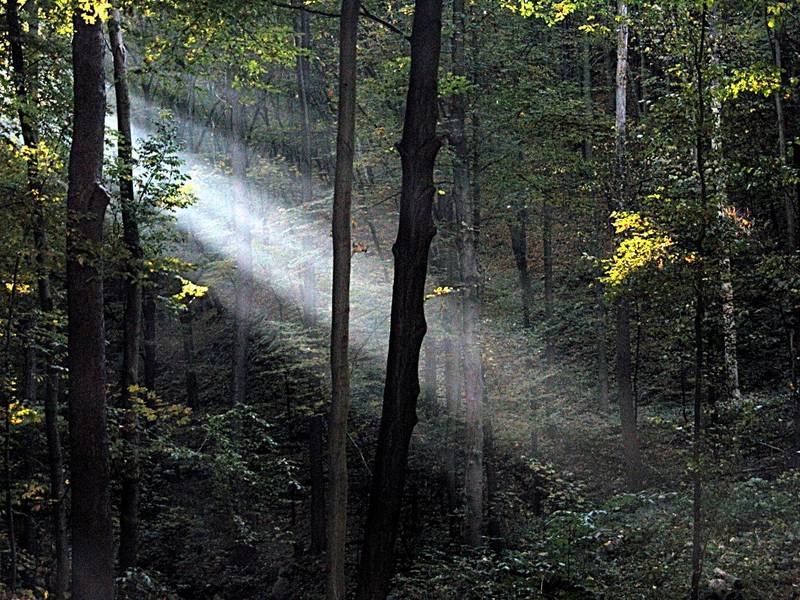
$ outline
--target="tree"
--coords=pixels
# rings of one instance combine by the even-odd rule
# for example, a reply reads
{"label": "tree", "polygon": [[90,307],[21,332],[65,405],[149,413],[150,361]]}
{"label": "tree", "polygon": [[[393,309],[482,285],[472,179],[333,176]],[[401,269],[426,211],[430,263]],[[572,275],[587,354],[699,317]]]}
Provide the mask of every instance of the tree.
{"label": "tree", "polygon": [[123,39],[120,11],[114,9],[108,22],[110,43],[113,59],[118,133],[119,185],[123,226],[123,242],[127,253],[124,271],[125,303],[123,329],[123,358],[120,390],[121,406],[125,411],[122,435],[125,442],[121,494],[119,564],[122,572],[136,566],[138,546],[139,498],[139,437],[137,412],[131,401],[131,392],[139,383],[139,361],[141,344],[143,295],[142,290],[142,251],[135,205],[130,100],[127,71],[127,53]]}
{"label": "tree", "polygon": [[246,182],[247,164],[244,112],[235,78],[230,78],[227,87],[228,100],[231,108],[231,123],[230,154],[233,173],[234,194],[233,217],[237,239],[235,256],[236,260],[234,327],[233,391],[232,400],[233,404],[242,404],[246,402],[248,379],[248,357],[253,284],[252,279],[253,258],[252,253],[252,232],[249,211],[250,205]]}
{"label": "tree", "polygon": [[101,184],[104,142],[104,121],[106,104],[104,62],[105,49],[101,20],[78,9],[73,18],[74,31],[72,45],[74,102],[72,141],[69,163],[69,184],[67,202],[67,288],[70,446],[71,450],[72,527],[72,597],[109,600],[113,598],[113,571],[109,452],[106,426],[105,351],[103,308],[103,286],[99,261],[103,238],[103,220],[110,197]]}
{"label": "tree", "polygon": [[347,526],[347,504],[348,478],[346,448],[347,438],[347,424],[350,400],[349,331],[351,251],[351,207],[355,127],[357,48],[357,32],[360,7],[359,0],[343,0],[341,9],[339,43],[339,95],[336,158],[332,223],[333,243],[333,287],[332,294],[331,363],[332,391],[328,430],[328,451],[330,486],[327,535],[328,553],[327,600],[342,600],[346,595],[345,574],[345,550]]}
{"label": "tree", "polygon": [[[55,552],[55,571],[51,592],[55,600],[63,600],[66,592],[68,573],[66,507],[64,501],[64,469],[61,438],[58,426],[59,372],[57,363],[55,343],[51,342],[44,348],[49,358],[46,366],[44,402],[50,486],[49,495],[52,507],[53,533]],[[34,82],[26,68],[21,26],[17,3],[12,0],[8,0],[5,6],[15,91],[19,105],[18,114],[23,141],[27,148],[34,149],[39,146],[39,134],[35,121],[28,108],[35,103]],[[39,306],[43,314],[50,315],[54,308],[49,265],[47,259],[50,250],[47,232],[47,221],[44,208],[44,187],[35,151],[28,163],[27,176],[28,191],[34,214],[33,230]]]}
{"label": "tree", "polygon": [[435,233],[432,216],[432,204],[434,195],[433,170],[440,143],[436,134],[438,71],[441,43],[442,0],[416,0],[411,41],[411,63],[403,133],[398,149],[401,157],[402,177],[398,234],[393,249],[395,262],[387,369],[381,418],[359,574],[357,598],[361,600],[384,600],[394,568],[394,546],[397,535],[411,433],[417,421],[416,402],[420,390],[418,372],[420,348],[427,328],[424,311],[424,293],[430,244]]}
{"label": "tree", "polygon": [[[617,298],[616,311],[616,374],[626,472],[630,486],[635,488],[641,485],[642,471],[641,451],[638,437],[631,379],[632,375],[630,323],[630,302],[624,290]],[[628,76],[628,45],[629,37],[628,6],[626,0],[617,0],[617,43],[615,128],[618,196],[617,201],[620,211],[624,209],[627,192],[627,174],[626,143]]]}
{"label": "tree", "polygon": [[[464,92],[454,93],[451,102],[451,113],[452,121],[450,138],[454,153],[453,174],[453,202],[460,271],[460,279],[463,283],[463,292],[461,332],[463,347],[466,419],[465,518],[465,542],[475,547],[481,543],[483,528],[484,470],[484,392],[482,362],[482,355],[480,347],[480,284],[477,260],[477,245],[475,231],[475,213],[472,202],[470,180],[470,154],[466,133],[466,106]],[[452,51],[453,77],[466,79],[467,73],[465,46],[466,16],[463,0],[453,0],[453,32],[451,42]]]}
{"label": "tree", "polygon": [[[308,55],[311,51],[311,38],[309,12],[300,10],[296,20],[297,32],[299,40],[299,51],[296,60],[296,73],[300,111],[302,138],[300,158],[300,170],[302,181],[301,205],[307,210],[312,210],[313,194],[312,151],[311,123],[309,108],[310,65]],[[304,320],[310,325],[314,323],[317,317],[316,282],[316,275],[313,256],[306,256],[303,267],[302,296],[302,305]],[[311,240],[308,234],[303,234],[303,247],[307,254],[311,249]]]}

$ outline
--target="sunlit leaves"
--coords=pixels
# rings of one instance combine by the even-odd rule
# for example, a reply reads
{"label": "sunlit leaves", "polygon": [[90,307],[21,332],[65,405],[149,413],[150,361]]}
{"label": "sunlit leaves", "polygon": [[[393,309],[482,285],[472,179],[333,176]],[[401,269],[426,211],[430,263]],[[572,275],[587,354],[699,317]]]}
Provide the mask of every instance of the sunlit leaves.
{"label": "sunlit leaves", "polygon": [[637,212],[614,212],[612,216],[616,235],[620,236],[613,257],[603,262],[605,274],[601,280],[613,287],[622,284],[632,275],[652,265],[662,268],[666,262],[674,257],[673,247],[674,243],[671,237],[651,220]]}
{"label": "sunlit leaves", "polygon": [[541,18],[550,25],[553,25],[561,22],[580,8],[583,3],[577,1],[561,0],[503,0],[503,6],[513,12],[517,12],[522,16],[526,18],[533,17]]}
{"label": "sunlit leaves", "polygon": [[202,298],[208,291],[209,287],[196,284],[185,278],[178,276],[177,278],[181,284],[181,288],[180,291],[172,296],[173,300],[180,303],[187,304],[193,300],[198,298]]}
{"label": "sunlit leaves", "polygon": [[756,94],[768,97],[780,89],[781,83],[779,70],[771,65],[758,65],[734,70],[728,78],[720,92],[723,99],[736,99],[742,93]]}

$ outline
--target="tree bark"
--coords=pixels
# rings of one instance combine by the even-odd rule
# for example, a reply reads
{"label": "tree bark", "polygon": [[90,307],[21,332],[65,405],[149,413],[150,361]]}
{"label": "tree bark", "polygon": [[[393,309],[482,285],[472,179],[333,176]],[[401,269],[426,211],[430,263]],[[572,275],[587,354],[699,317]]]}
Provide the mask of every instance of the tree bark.
{"label": "tree bark", "polygon": [[87,24],[79,10],[73,17],[74,31],[72,46],[74,101],[73,133],[69,164],[67,256],[68,356],[70,403],[71,486],[72,492],[72,597],[98,600],[113,600],[113,579],[112,528],[109,497],[110,481],[108,438],[106,429],[105,354],[102,277],[99,264],[105,211],[110,197],[100,184],[102,174],[106,99],[104,65],[105,48],[101,23]]}
{"label": "tree bark", "polygon": [[185,382],[186,405],[195,410],[198,406],[198,396],[199,398],[197,373],[195,365],[195,351],[192,308],[191,303],[186,306],[180,316],[182,342],[185,365],[184,364]]}
{"label": "tree bark", "polygon": [[527,225],[528,217],[526,208],[522,207],[517,211],[515,220],[509,222],[509,226],[512,250],[517,268],[520,289],[523,319],[523,325],[526,329],[530,329],[532,324],[531,319],[531,301],[532,293],[528,268],[527,249]]}
{"label": "tree bark", "polygon": [[130,387],[138,385],[142,314],[142,253],[135,203],[133,176],[132,138],[129,89],[127,79],[127,53],[122,34],[120,12],[115,8],[108,23],[110,42],[113,60],[118,132],[119,183],[123,226],[123,241],[127,254],[125,264],[125,298],[123,340],[123,358],[121,384],[121,406],[124,411],[121,433],[124,445],[121,484],[119,566],[122,573],[137,565],[139,513],[138,515],[140,470],[139,461],[139,436],[137,412],[131,401]]}
{"label": "tree bark", "polygon": [[[595,325],[596,347],[597,393],[599,406],[602,412],[606,413],[609,409],[609,373],[607,351],[607,313],[602,282],[598,273],[593,283],[595,300],[596,327]],[[586,122],[583,144],[583,156],[588,177],[594,177],[593,160],[593,138],[591,132],[593,120],[592,77],[591,58],[591,41],[589,35],[584,35],[582,43],[582,89]],[[604,214],[605,208],[599,195],[592,192],[595,220],[596,254],[599,258],[604,255],[606,245],[607,226]]]}
{"label": "tree bark", "polygon": [[[781,176],[781,189],[783,190],[786,227],[786,247],[792,253],[798,248],[797,229],[797,217],[794,199],[789,187],[783,183],[783,179]],[[783,84],[773,94],[775,103],[778,138],[778,149],[781,168],[789,167],[787,145],[786,123],[783,99]],[[781,40],[782,34],[782,25],[779,19],[774,33],[771,37],[774,64],[778,72],[782,84],[784,80]]]}
{"label": "tree bark", "polygon": [[542,238],[543,260],[544,305],[545,313],[545,356],[548,367],[553,368],[555,361],[555,351],[553,327],[554,307],[553,274],[552,233],[552,209],[551,204],[547,197],[543,195],[542,202]]}
{"label": "tree bark", "polygon": [[326,549],[326,508],[325,503],[323,463],[324,459],[323,448],[323,439],[324,417],[320,415],[312,415],[309,420],[309,431],[308,435],[311,489],[311,541],[310,550],[312,554],[319,555]]}
{"label": "tree bark", "polygon": [[[715,75],[711,83],[712,89],[710,106],[713,120],[713,133],[711,139],[711,149],[717,164],[716,172],[720,174],[714,183],[718,217],[722,222],[722,243],[720,263],[720,294],[723,334],[723,354],[725,378],[726,396],[737,402],[741,397],[739,382],[739,374],[737,354],[737,330],[735,312],[735,299],[732,278],[729,234],[726,235],[726,211],[728,203],[727,188],[727,172],[724,155],[722,124],[722,105],[718,94],[713,91],[720,85]],[[716,70],[719,66],[719,35],[716,27],[718,6],[714,5],[710,15],[711,66]]]}
{"label": "tree bark", "polygon": [[398,147],[402,165],[402,179],[398,235],[393,250],[395,261],[387,371],[382,412],[359,575],[357,600],[385,600],[394,569],[394,551],[405,479],[410,437],[417,421],[416,406],[419,389],[418,371],[420,347],[427,328],[424,311],[424,292],[430,244],[435,232],[432,216],[432,206],[434,194],[433,171],[440,143],[436,133],[442,2],[438,0],[416,0],[411,39],[411,63],[408,93],[402,139]]}
{"label": "tree bark", "polygon": [[342,0],[340,23],[339,52],[339,94],[334,197],[332,220],[333,250],[333,269],[331,351],[332,394],[328,425],[329,494],[327,543],[328,547],[327,592],[327,600],[344,600],[346,593],[345,577],[348,477],[346,449],[348,416],[350,401],[349,330],[351,254],[351,209],[355,130],[358,16],[360,9],[360,0]]}
{"label": "tree bark", "polygon": [[[641,451],[637,431],[631,382],[630,309],[627,294],[623,289],[616,303],[616,373],[626,471],[629,487],[636,489],[641,485],[642,471]],[[626,0],[618,0],[617,7],[618,24],[617,29],[616,101],[615,118],[616,148],[618,187],[617,203],[620,209],[624,207],[627,193],[626,142],[627,110],[627,75],[628,53],[628,8]]]}
{"label": "tree bark", "polygon": [[696,146],[695,153],[699,184],[699,199],[702,211],[696,243],[696,248],[700,259],[696,263],[694,276],[695,298],[694,332],[695,342],[695,363],[694,414],[691,470],[693,495],[692,512],[692,567],[690,600],[698,600],[700,596],[700,583],[703,565],[703,542],[702,470],[701,466],[703,435],[703,414],[705,367],[704,328],[706,306],[704,285],[705,277],[704,255],[707,228],[708,200],[705,159],[705,96],[703,72],[704,68],[707,19],[707,7],[704,2],[701,9],[700,30],[696,68],[697,98]]}
{"label": "tree bark", "polygon": [[157,293],[155,288],[156,282],[152,279],[148,282],[148,286],[144,289],[142,314],[143,320],[142,331],[143,329],[143,382],[145,387],[149,390],[155,390],[157,365],[156,340],[156,299]]}
{"label": "tree bark", "polygon": [[428,335],[425,340],[424,347],[424,363],[422,393],[423,407],[423,411],[428,415],[435,415],[437,407],[438,356],[439,350],[438,339],[432,335]]}
{"label": "tree bark", "polygon": [[[0,387],[0,395],[3,400],[4,429],[3,460],[4,508],[6,524],[6,533],[8,548],[9,587],[12,593],[16,591],[18,580],[18,557],[13,505],[13,485],[11,461],[11,417],[12,397],[5,385]],[[15,316],[15,309],[19,271],[21,259],[21,252],[17,252],[14,264],[4,332],[3,331],[4,342],[3,353],[0,359],[0,372],[5,377],[11,378],[11,341]]]}
{"label": "tree bark", "polygon": [[[302,54],[298,54],[296,61],[296,73],[301,114],[302,144],[300,167],[302,182],[301,206],[307,211],[313,210],[311,123],[309,113],[309,90],[310,68],[308,54],[311,48],[311,41],[309,15],[307,11],[301,10],[297,16],[297,27]],[[302,299],[303,316],[305,323],[312,325],[316,322],[317,314],[316,281],[316,272],[314,262],[314,257],[310,255],[313,249],[312,240],[309,234],[303,234],[302,238],[303,250],[305,254],[303,268]]]}
{"label": "tree bark", "polygon": [[[466,131],[466,101],[463,93],[453,94],[451,101],[451,122],[450,140],[454,155],[453,172],[453,200],[461,280],[463,284],[462,293],[462,322],[461,337],[463,344],[465,395],[466,456],[465,475],[465,542],[473,547],[482,543],[484,510],[484,389],[482,371],[482,355],[480,345],[480,283],[474,227],[475,214],[470,193],[470,154]],[[451,40],[453,73],[455,77],[467,77],[465,48],[466,20],[464,0],[453,0],[453,27]]]}
{"label": "tree bark", "polygon": [[246,168],[247,162],[245,142],[245,131],[243,110],[235,81],[230,81],[228,87],[228,96],[231,107],[232,121],[231,143],[230,148],[233,174],[234,194],[233,218],[236,235],[236,278],[235,287],[234,330],[233,389],[232,400],[233,404],[245,404],[247,395],[249,334],[252,297],[252,233],[249,218],[250,203],[246,183]]}
{"label": "tree bark", "polygon": [[[55,600],[63,600],[66,592],[68,574],[66,536],[66,513],[64,501],[64,466],[58,420],[59,375],[55,359],[56,349],[51,342],[45,349],[48,359],[46,367],[44,398],[45,426],[48,449],[48,463],[50,478],[49,495],[52,509],[53,535],[55,550],[53,580],[49,591]],[[15,91],[19,105],[20,128],[25,146],[33,148],[37,146],[39,138],[36,126],[24,107],[35,99],[35,88],[26,71],[22,34],[18,11],[18,3],[13,0],[6,0],[6,13],[8,34]],[[39,306],[43,314],[50,314],[53,309],[49,266],[47,262],[49,247],[47,236],[47,223],[41,197],[44,190],[35,153],[28,162],[28,188],[34,211],[33,232]]]}

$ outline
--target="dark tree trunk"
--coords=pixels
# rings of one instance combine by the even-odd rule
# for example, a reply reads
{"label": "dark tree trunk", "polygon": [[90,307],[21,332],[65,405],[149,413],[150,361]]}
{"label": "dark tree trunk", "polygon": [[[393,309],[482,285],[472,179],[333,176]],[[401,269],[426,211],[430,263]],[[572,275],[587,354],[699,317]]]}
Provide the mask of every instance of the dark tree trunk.
{"label": "dark tree trunk", "polygon": [[106,105],[104,63],[105,48],[101,23],[87,24],[79,11],[75,13],[72,45],[74,98],[73,134],[69,165],[67,258],[68,344],[72,511],[72,597],[96,600],[112,600],[114,592],[108,437],[106,427],[105,360],[102,280],[99,251],[102,246],[103,222],[109,196],[100,184],[102,174],[104,141],[104,121]]}
{"label": "dark tree trunk", "polygon": [[185,307],[180,317],[181,327],[182,342],[184,357],[184,362],[186,405],[194,409],[198,407],[198,382],[195,364],[195,350],[193,324],[193,315],[191,303]]}
{"label": "dark tree trunk", "polygon": [[311,490],[311,544],[310,549],[312,554],[318,555],[325,551],[326,544],[326,525],[323,463],[324,459],[323,450],[323,437],[324,417],[320,415],[313,415],[309,420],[309,430],[308,435]]}
{"label": "dark tree trunk", "polygon": [[[598,273],[593,284],[595,297],[596,329],[596,362],[599,406],[602,412],[607,412],[609,408],[609,375],[607,351],[607,314],[602,284]],[[593,158],[593,141],[590,128],[593,121],[592,78],[591,57],[591,42],[589,34],[583,36],[582,51],[582,89],[586,119],[586,132],[583,142],[583,158],[585,162],[586,173],[588,177],[594,177]],[[602,257],[605,253],[608,229],[606,225],[605,209],[599,197],[593,193],[593,202],[595,219],[596,257]]]}
{"label": "dark tree trunk", "polygon": [[[480,346],[480,281],[475,233],[475,213],[470,186],[470,154],[466,131],[466,106],[464,93],[453,95],[451,102],[452,121],[450,139],[454,155],[453,170],[453,198],[457,246],[462,287],[462,327],[460,332],[463,346],[465,396],[466,455],[465,476],[465,542],[472,546],[480,546],[483,536],[484,502],[484,421],[489,415],[484,410],[485,394],[482,369],[482,352]],[[467,77],[465,48],[466,20],[464,0],[453,0],[453,30],[451,39],[453,74],[458,77]]]}
{"label": "dark tree trunk", "polygon": [[326,596],[328,600],[344,600],[346,592],[345,576],[348,478],[346,449],[348,416],[350,401],[349,330],[351,254],[351,212],[355,127],[358,16],[360,9],[359,0],[343,0],[341,9],[339,46],[339,95],[333,211],[332,217],[333,261],[331,352],[332,393],[328,425],[329,497],[327,544],[328,555]]}
{"label": "dark tree trunk", "polygon": [[516,220],[509,223],[511,243],[517,269],[522,302],[523,324],[526,329],[531,328],[531,301],[532,293],[528,268],[527,249],[527,209],[523,207],[518,210],[516,214]]}
{"label": "dark tree trunk", "polygon": [[[310,66],[307,53],[311,47],[311,42],[309,14],[306,10],[298,11],[296,26],[301,49],[305,52],[297,56],[296,65],[296,74],[301,115],[302,149],[300,160],[300,168],[302,180],[302,191],[301,204],[304,208],[304,212],[313,210],[312,163],[312,148],[311,125],[309,110],[309,92]],[[315,323],[317,317],[316,280],[316,274],[314,258],[311,254],[313,249],[311,236],[303,233],[302,238],[303,250],[305,255],[303,267],[302,300],[303,317],[305,322],[310,325]]]}
{"label": "dark tree trunk", "polygon": [[121,431],[123,442],[121,485],[119,566],[122,573],[136,566],[138,546],[138,515],[140,471],[139,460],[139,434],[137,413],[131,402],[130,387],[138,385],[141,338],[142,308],[142,253],[134,196],[130,101],[127,77],[127,53],[122,34],[119,10],[114,10],[108,24],[110,41],[113,59],[118,133],[119,182],[123,228],[123,241],[127,254],[125,267],[125,297],[123,343],[123,358],[121,384],[121,407],[125,410]]}
{"label": "dark tree trunk", "polygon": [[149,390],[155,390],[156,380],[157,361],[156,346],[156,300],[157,292],[155,288],[156,282],[151,279],[144,291],[142,315],[143,317],[143,356],[144,360],[143,369],[143,382],[145,387]]}
{"label": "dark tree trunk", "polygon": [[[0,388],[0,395],[3,401],[4,440],[3,445],[3,469],[4,507],[6,526],[6,533],[8,548],[8,586],[12,593],[16,591],[18,580],[18,564],[17,541],[14,517],[13,502],[13,486],[11,458],[11,424],[12,396],[4,384]],[[14,264],[5,324],[3,335],[4,341],[3,353],[0,359],[0,374],[4,378],[11,378],[11,343],[18,285],[18,280],[21,257],[21,253],[17,252]]]}
{"label": "dark tree trunk", "polygon": [[228,91],[232,114],[231,159],[235,199],[233,208],[234,229],[236,233],[236,277],[235,290],[233,384],[232,403],[237,404],[245,403],[247,394],[249,334],[252,297],[252,235],[249,212],[250,205],[246,182],[246,166],[247,162],[245,142],[244,117],[239,93],[235,88],[235,82],[230,81]]}
{"label": "dark tree trunk", "polygon": [[402,178],[398,235],[393,250],[395,261],[389,346],[383,406],[359,574],[357,598],[361,600],[385,600],[394,569],[394,551],[406,474],[408,450],[411,434],[417,421],[416,404],[419,391],[418,369],[420,348],[427,328],[424,311],[424,293],[430,244],[435,232],[432,216],[432,206],[434,193],[433,170],[440,143],[436,133],[442,2],[438,0],[416,0],[411,42],[411,68],[402,140],[398,147],[401,156]]}
{"label": "dark tree trunk", "polygon": [[[635,416],[631,377],[632,377],[629,300],[624,289],[616,302],[616,374],[625,466],[629,486],[635,490],[641,485],[642,471],[641,453],[638,436]],[[615,112],[616,148],[618,197],[617,202],[619,209],[624,208],[627,194],[627,159],[626,155],[627,103],[628,27],[628,8],[626,0],[618,0],[617,7],[618,24],[617,29],[616,100]]]}
{"label": "dark tree trunk", "polygon": [[553,368],[555,361],[555,350],[553,326],[554,310],[553,269],[552,236],[552,207],[548,199],[545,195],[542,200],[542,234],[544,302],[546,331],[545,332],[545,356],[548,367]]}
{"label": "dark tree trunk", "polygon": [[696,128],[696,147],[695,152],[698,178],[701,221],[696,242],[696,249],[700,259],[695,266],[694,281],[695,295],[694,335],[695,341],[694,424],[693,431],[691,476],[693,493],[692,512],[692,569],[690,599],[696,600],[700,599],[700,583],[703,565],[703,517],[702,494],[703,473],[701,464],[704,420],[703,416],[705,384],[705,348],[704,327],[706,314],[704,254],[707,228],[708,200],[705,160],[705,94],[703,72],[705,68],[705,48],[707,21],[707,7],[704,2],[701,9],[699,44],[695,67],[696,71],[697,95],[698,106]]}
{"label": "dark tree trunk", "polygon": [[437,410],[438,357],[439,347],[438,340],[434,336],[429,334],[425,339],[424,352],[423,389],[422,393],[423,409],[429,415],[434,415]]}

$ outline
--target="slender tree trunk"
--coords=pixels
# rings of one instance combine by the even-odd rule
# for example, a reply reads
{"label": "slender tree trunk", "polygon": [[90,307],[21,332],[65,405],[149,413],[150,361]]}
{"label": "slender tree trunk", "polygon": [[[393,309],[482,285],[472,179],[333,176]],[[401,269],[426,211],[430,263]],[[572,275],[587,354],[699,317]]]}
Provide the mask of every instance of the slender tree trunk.
{"label": "slender tree trunk", "polygon": [[184,309],[180,316],[182,342],[185,366],[184,365],[185,382],[186,405],[194,410],[198,407],[199,393],[197,374],[195,363],[195,350],[193,320],[193,310],[190,302]]}
{"label": "slender tree trunk", "polygon": [[[66,546],[66,514],[64,501],[64,472],[60,434],[58,424],[59,370],[54,362],[55,350],[51,342],[45,349],[51,361],[46,366],[44,398],[46,436],[48,447],[48,462],[50,477],[50,499],[53,512],[53,536],[55,547],[55,568],[50,592],[55,600],[63,600],[66,592],[68,573]],[[24,145],[32,148],[38,145],[38,132],[25,107],[35,99],[34,86],[26,73],[21,29],[18,12],[18,3],[13,0],[6,0],[6,11],[9,43],[15,90],[19,104],[19,118]],[[49,252],[47,236],[47,223],[42,200],[43,189],[38,162],[34,153],[28,163],[28,188],[34,211],[33,225],[39,306],[43,314],[48,315],[53,309],[49,268],[46,258]]]}
{"label": "slender tree trunk", "polygon": [[138,546],[138,515],[140,468],[139,463],[139,437],[137,413],[131,402],[130,388],[139,384],[139,363],[141,339],[142,305],[142,252],[136,213],[134,192],[130,101],[127,78],[127,53],[121,29],[121,19],[119,10],[114,10],[108,24],[113,61],[118,129],[118,152],[120,177],[119,184],[121,200],[123,227],[123,240],[127,253],[125,268],[125,297],[123,343],[123,358],[121,384],[121,406],[125,410],[121,432],[124,441],[121,490],[119,566],[122,573],[136,566]]}
{"label": "slender tree trunk", "polygon": [[545,354],[548,367],[553,368],[555,361],[555,353],[553,325],[554,311],[553,272],[552,237],[552,208],[547,196],[542,197],[542,231],[544,302],[546,330],[545,335]]}
{"label": "slender tree trunk", "polygon": [[[796,468],[800,468],[800,382],[798,378],[798,343],[800,343],[800,307],[796,307],[793,326],[790,332],[790,346],[792,373],[792,392],[791,396],[792,402],[793,426],[793,443],[790,464]],[[800,143],[793,142],[793,159],[795,172],[800,173]],[[800,203],[800,179],[795,184],[795,201]]]}
{"label": "slender tree trunk", "polygon": [[430,243],[435,233],[432,216],[432,208],[434,193],[433,172],[440,141],[436,134],[439,60],[441,40],[442,0],[416,0],[413,20],[409,84],[402,140],[398,146],[402,165],[402,179],[398,235],[393,248],[395,263],[387,371],[382,412],[359,575],[357,600],[385,600],[394,569],[394,552],[405,480],[409,442],[417,420],[416,405],[419,389],[418,371],[420,347],[427,328],[424,312],[424,293]]}
{"label": "slender tree trunk", "polygon": [[[311,48],[311,42],[309,14],[306,10],[300,10],[297,19],[297,27],[300,40],[300,48],[305,53],[297,55],[296,64],[296,73],[301,114],[302,136],[302,149],[300,163],[300,169],[302,177],[302,191],[301,204],[305,211],[311,211],[313,207],[312,164],[312,148],[311,125],[309,110],[309,100],[310,68],[308,54]],[[303,250],[306,255],[303,267],[302,304],[304,321],[308,324],[314,324],[317,318],[316,273],[314,262],[314,258],[311,254],[313,248],[311,235],[303,234],[302,238]]]}
{"label": "slender tree trunk", "polygon": [[[445,389],[446,418],[443,462],[448,508],[450,536],[454,541],[460,538],[460,524],[458,516],[459,495],[456,476],[457,450],[459,443],[456,437],[457,433],[458,413],[462,397],[461,384],[462,379],[460,347],[453,338],[451,327],[445,326],[446,331],[443,342]],[[445,320],[449,321],[449,315],[445,314]],[[460,305],[456,309],[460,315]],[[457,299],[447,299],[452,302]]]}
{"label": "slender tree trunk", "polygon": [[[616,373],[626,473],[630,487],[637,488],[641,485],[642,471],[641,453],[636,424],[631,380],[630,317],[629,299],[623,290],[616,302]],[[616,105],[616,118],[615,122],[618,189],[617,203],[620,208],[624,207],[627,194],[626,141],[627,109],[628,19],[628,8],[626,0],[618,0],[617,7],[618,24],[617,29]]]}
{"label": "slender tree trunk", "polygon": [[103,312],[103,291],[99,252],[102,245],[103,221],[109,198],[101,184],[104,142],[104,121],[106,105],[104,63],[105,48],[101,23],[87,24],[79,10],[73,18],[74,32],[72,44],[74,100],[73,134],[69,165],[67,257],[68,357],[70,401],[69,421],[70,425],[72,510],[72,597],[96,600],[111,600],[113,596],[113,569],[109,455],[106,425],[105,368],[105,346]]}
{"label": "slender tree trunk", "polygon": [[311,541],[310,550],[313,555],[320,555],[326,549],[326,508],[325,503],[323,461],[324,461],[323,442],[324,416],[320,415],[312,415],[309,420],[309,431],[308,435],[311,490]]}
{"label": "slender tree trunk", "polygon": [[247,162],[245,142],[244,115],[235,81],[229,81],[228,91],[232,114],[231,157],[234,188],[234,229],[236,233],[236,270],[234,325],[233,393],[232,398],[233,404],[242,404],[246,402],[247,395],[249,335],[252,298],[252,235],[249,212],[250,204],[246,183],[246,166]]}
{"label": "slender tree trunk", "polygon": [[522,207],[517,211],[515,220],[510,222],[509,226],[512,250],[514,256],[517,269],[522,302],[523,324],[526,329],[530,329],[531,325],[531,301],[532,293],[529,273],[528,269],[527,246],[527,225],[528,217],[526,208]]}
{"label": "slender tree trunk", "polygon": [[[4,422],[3,467],[4,507],[6,522],[6,534],[8,546],[8,567],[9,571],[8,586],[12,593],[16,591],[18,576],[18,557],[13,505],[13,483],[11,467],[11,422],[12,398],[5,385],[1,385],[0,392],[3,400]],[[4,346],[0,366],[0,374],[5,378],[11,378],[11,343],[18,286],[18,280],[21,257],[21,253],[17,252],[13,270],[4,331]]]}
{"label": "slender tree trunk", "polygon": [[[463,348],[466,416],[465,421],[466,431],[465,450],[466,454],[465,477],[465,542],[475,547],[481,544],[483,532],[484,470],[484,390],[482,372],[482,356],[480,346],[480,285],[474,229],[474,214],[470,189],[470,155],[466,131],[466,103],[464,93],[454,94],[451,101],[452,120],[450,138],[454,153],[453,176],[453,202],[456,221],[457,243],[462,283],[462,333]],[[453,69],[454,76],[463,78],[467,76],[465,45],[466,23],[464,0],[453,0],[453,29],[451,41]]]}
{"label": "slender tree trunk", "polygon": [[[786,247],[792,252],[798,248],[797,231],[797,214],[793,196],[788,185],[781,182],[781,187],[783,191],[786,226]],[[781,167],[789,167],[787,145],[786,123],[783,99],[783,85],[774,92],[778,137],[778,150]],[[775,66],[778,71],[782,83],[784,79],[781,41],[782,33],[782,25],[780,21],[774,33],[771,37],[773,56]]]}
{"label": "slender tree trunk", "polygon": [[142,310],[143,322],[142,331],[143,329],[143,382],[145,387],[149,390],[155,390],[156,380],[157,361],[156,346],[156,297],[157,293],[155,287],[157,281],[151,279],[144,290],[143,297],[143,306]]}
{"label": "slender tree trunk", "polygon": [[422,391],[423,408],[429,416],[436,413],[437,406],[438,360],[439,346],[438,339],[430,334],[425,338],[424,350],[423,393]]}
{"label": "slender tree trunk", "polygon": [[[20,547],[31,557],[32,565],[24,571],[23,585],[32,587],[38,565],[39,551],[38,534],[33,512],[34,499],[23,497],[20,503],[20,516],[22,523],[20,541]],[[22,394],[21,398],[27,406],[35,406],[37,401],[37,356],[32,334],[33,322],[27,318],[22,330],[22,335],[27,338],[24,344],[22,362]],[[34,477],[34,457],[30,451],[23,453],[21,475],[22,481],[31,481]],[[35,432],[27,430],[23,434],[23,444],[32,449],[37,441]]]}
{"label": "slender tree trunk", "polygon": [[339,43],[339,95],[333,216],[332,221],[333,247],[333,270],[331,352],[332,395],[328,426],[329,495],[327,544],[328,548],[327,600],[344,600],[346,593],[345,575],[348,478],[346,449],[347,437],[347,424],[350,400],[349,329],[351,255],[351,208],[355,129],[358,15],[360,10],[360,0],[342,0]]}
{"label": "slender tree trunk", "polygon": [[707,7],[704,2],[701,9],[700,35],[696,63],[697,98],[698,102],[696,129],[696,161],[699,183],[699,199],[702,211],[702,217],[696,242],[697,251],[700,258],[695,265],[694,283],[695,289],[695,311],[694,322],[695,356],[694,417],[691,472],[693,493],[692,516],[693,523],[692,552],[691,600],[698,600],[700,596],[700,583],[703,565],[703,539],[702,468],[703,416],[705,367],[704,328],[706,306],[704,285],[705,277],[704,255],[707,226],[708,198],[705,161],[705,94],[703,73],[705,66],[705,51],[707,20]]}
{"label": "slender tree trunk", "polygon": [[[609,375],[607,341],[607,314],[603,288],[599,272],[594,282],[596,325],[595,331],[596,347],[597,391],[599,406],[602,412],[609,412]],[[583,157],[586,164],[587,177],[594,177],[593,158],[593,141],[591,133],[594,112],[592,94],[591,45],[590,35],[584,35],[582,45],[582,87],[584,107],[586,114],[586,132],[583,142]],[[596,252],[597,257],[603,256],[606,248],[606,240],[607,228],[605,214],[605,208],[600,197],[592,192],[595,220]]]}
{"label": "slender tree trunk", "polygon": [[[727,171],[724,156],[722,124],[722,105],[718,94],[714,92],[719,84],[716,76],[711,83],[712,89],[710,106],[713,120],[713,134],[711,140],[711,149],[717,164],[716,172],[719,174],[714,183],[718,216],[722,223],[722,245],[720,263],[720,294],[723,334],[723,352],[726,392],[726,396],[733,400],[740,400],[739,378],[737,354],[737,331],[735,315],[735,302],[732,278],[729,236],[725,234],[726,222],[725,211],[728,205],[727,188]],[[713,5],[710,17],[711,55],[712,68],[716,70],[719,66],[719,41],[717,27],[717,6]]]}

